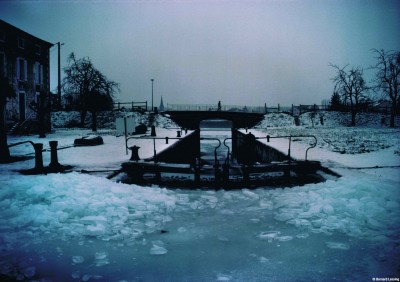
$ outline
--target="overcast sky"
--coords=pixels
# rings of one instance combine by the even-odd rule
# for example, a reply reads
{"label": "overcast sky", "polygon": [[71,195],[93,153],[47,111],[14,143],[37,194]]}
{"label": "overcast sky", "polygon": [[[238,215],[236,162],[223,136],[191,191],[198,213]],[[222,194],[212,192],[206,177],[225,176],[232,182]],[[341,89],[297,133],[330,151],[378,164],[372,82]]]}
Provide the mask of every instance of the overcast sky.
{"label": "overcast sky", "polygon": [[[74,52],[78,58],[88,56],[97,68],[113,80],[120,83],[121,92],[116,98],[120,101],[151,101],[151,78],[154,78],[154,106],[158,106],[162,95],[165,103],[187,103],[216,104],[220,99],[223,104],[252,105],[320,104],[322,100],[330,98],[333,88],[331,79],[335,74],[329,62],[341,66],[348,64],[366,68],[375,63],[371,48],[390,50],[400,50],[400,1],[368,0],[302,1],[298,0],[234,1],[121,1],[18,1],[0,1],[0,18],[13,25],[49,42],[62,42],[61,63],[64,68],[69,53]],[[57,91],[57,50],[54,46],[51,50],[51,89]],[[367,76],[373,71],[366,71]]]}

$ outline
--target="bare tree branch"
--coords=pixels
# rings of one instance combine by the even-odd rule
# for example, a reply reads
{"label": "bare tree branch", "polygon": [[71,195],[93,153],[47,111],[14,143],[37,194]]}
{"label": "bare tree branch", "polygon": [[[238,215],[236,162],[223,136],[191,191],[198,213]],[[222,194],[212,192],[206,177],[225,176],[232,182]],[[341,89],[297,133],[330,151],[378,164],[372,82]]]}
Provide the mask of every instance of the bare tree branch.
{"label": "bare tree branch", "polygon": [[100,110],[104,110],[111,107],[113,102],[113,96],[119,89],[119,84],[109,79],[97,69],[94,66],[89,58],[85,57],[77,60],[73,52],[68,58],[68,66],[64,70],[66,75],[63,81],[63,87],[67,96],[71,97],[76,101],[78,101],[78,107],[81,112],[81,126],[83,126],[85,116],[87,111],[91,111],[93,113]]}
{"label": "bare tree branch", "polygon": [[387,51],[383,50],[371,49],[376,55],[377,62],[375,68],[377,71],[376,76],[374,82],[375,83],[374,87],[382,92],[383,96],[383,99],[388,99],[391,103],[391,108],[390,127],[394,127],[395,116],[397,115],[398,111],[399,104],[400,78],[400,51]]}
{"label": "bare tree branch", "polygon": [[334,85],[334,92],[338,93],[341,97],[344,103],[350,105],[351,112],[352,114],[351,125],[355,127],[355,117],[359,110],[360,103],[367,98],[365,94],[367,93],[368,88],[365,81],[363,77],[363,69],[360,67],[353,67],[349,70],[347,70],[348,65],[341,67],[331,64],[329,65],[334,68],[337,74],[332,78]]}

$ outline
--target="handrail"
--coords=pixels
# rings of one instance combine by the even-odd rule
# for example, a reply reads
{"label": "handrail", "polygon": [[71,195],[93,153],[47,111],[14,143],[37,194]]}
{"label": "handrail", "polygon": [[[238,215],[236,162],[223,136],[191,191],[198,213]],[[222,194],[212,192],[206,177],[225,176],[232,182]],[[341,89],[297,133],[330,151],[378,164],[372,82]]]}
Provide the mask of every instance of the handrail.
{"label": "handrail", "polygon": [[281,138],[289,138],[289,143],[288,156],[290,159],[291,155],[291,144],[292,138],[313,138],[315,141],[316,142],[306,149],[305,158],[306,162],[307,160],[308,150],[317,146],[317,140],[316,136],[312,135],[297,135],[279,136],[272,136],[268,135],[265,137],[256,137],[256,139],[267,139],[267,143],[272,138],[276,139]]}
{"label": "handrail", "polygon": [[24,141],[16,143],[9,145],[8,146],[9,148],[12,147],[26,143],[29,143],[34,147],[35,142],[34,144],[33,142],[28,140],[29,141]]}
{"label": "handrail", "polygon": [[230,160],[230,154],[231,156],[230,151],[230,147],[225,143],[227,139],[233,140],[233,138],[231,137],[227,137],[229,138],[225,138],[223,142],[224,146],[227,147],[228,151],[226,161],[225,159],[225,164],[229,164]]}
{"label": "handrail", "polygon": [[213,138],[201,137],[200,140],[211,140],[215,141],[215,140],[219,142],[218,147],[217,145],[214,149],[214,156],[215,166],[218,166],[219,165],[217,155],[217,150],[221,145],[221,141],[217,138]]}
{"label": "handrail", "polygon": [[[153,137],[143,136],[139,137],[133,136],[129,136],[131,137],[127,137],[126,140],[127,141],[131,139],[142,140],[153,140],[153,153],[154,159],[156,156],[156,151],[155,140],[165,140],[167,145],[168,144],[169,140],[179,140],[183,138],[177,137]],[[219,145],[214,148],[214,155],[215,163],[217,166],[218,162],[217,154],[217,150],[221,145],[221,141],[217,138],[207,138],[203,137],[199,139],[202,140],[211,140],[218,141]],[[129,148],[126,142],[126,148],[129,149]]]}
{"label": "handrail", "polygon": [[153,140],[153,149],[154,159],[156,156],[156,151],[155,140],[165,140],[167,145],[168,143],[168,141],[172,139],[173,140],[178,140],[183,138],[177,137],[155,137],[141,136],[137,137],[135,136],[131,136],[126,138],[126,149],[128,149],[131,147],[128,147],[128,140],[132,139],[149,140]]}

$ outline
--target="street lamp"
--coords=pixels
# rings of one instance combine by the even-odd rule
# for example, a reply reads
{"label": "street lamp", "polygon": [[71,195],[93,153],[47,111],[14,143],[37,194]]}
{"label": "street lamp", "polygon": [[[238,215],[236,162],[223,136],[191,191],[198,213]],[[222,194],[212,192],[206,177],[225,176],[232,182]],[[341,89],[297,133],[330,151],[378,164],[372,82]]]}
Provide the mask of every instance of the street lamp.
{"label": "street lamp", "polygon": [[152,77],[151,81],[152,85],[152,113],[154,111],[153,102],[153,84],[154,80]]}
{"label": "street lamp", "polygon": [[58,77],[57,98],[60,106],[61,104],[61,75],[60,58],[60,47],[65,44],[63,43],[58,42],[54,44],[53,45],[53,46],[57,45],[58,47]]}

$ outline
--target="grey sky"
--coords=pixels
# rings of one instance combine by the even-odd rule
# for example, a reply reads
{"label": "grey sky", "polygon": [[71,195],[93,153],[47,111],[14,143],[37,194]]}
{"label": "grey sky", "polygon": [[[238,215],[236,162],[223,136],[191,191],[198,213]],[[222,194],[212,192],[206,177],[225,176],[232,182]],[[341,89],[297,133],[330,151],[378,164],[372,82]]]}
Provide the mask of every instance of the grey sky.
{"label": "grey sky", "polygon": [[[121,101],[151,101],[151,78],[154,78],[154,103],[157,107],[162,94],[165,103],[191,103],[216,104],[220,99],[223,104],[256,105],[267,105],[314,104],[330,98],[333,87],[331,80],[334,72],[329,63],[367,67],[375,63],[371,49],[400,50],[400,1],[370,0],[304,1],[289,0],[245,1],[167,1],[0,1],[0,18],[30,33],[50,42],[62,41],[62,66],[66,66],[66,58],[71,51],[79,57],[89,56],[96,67],[121,86],[121,92],[116,98]],[[57,87],[56,57],[57,51],[55,47],[51,49],[52,71],[52,91]],[[365,71],[366,75],[371,75],[373,71]]]}

